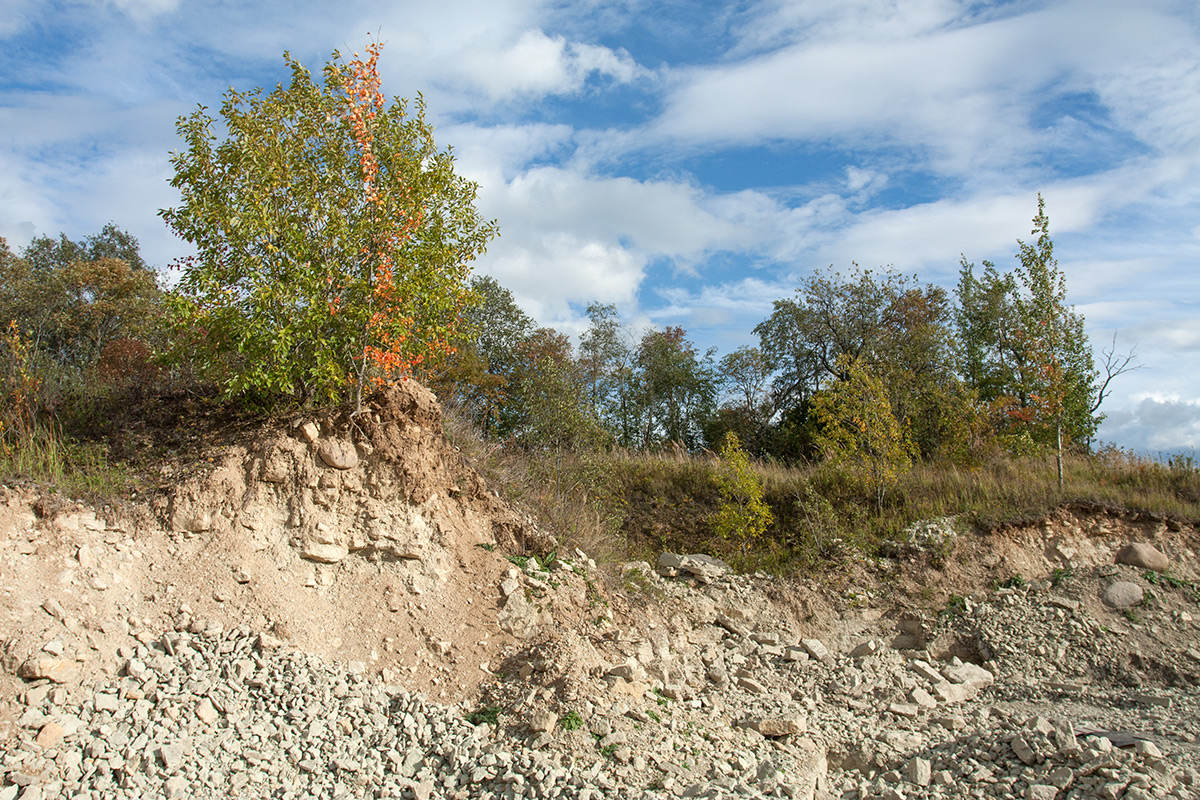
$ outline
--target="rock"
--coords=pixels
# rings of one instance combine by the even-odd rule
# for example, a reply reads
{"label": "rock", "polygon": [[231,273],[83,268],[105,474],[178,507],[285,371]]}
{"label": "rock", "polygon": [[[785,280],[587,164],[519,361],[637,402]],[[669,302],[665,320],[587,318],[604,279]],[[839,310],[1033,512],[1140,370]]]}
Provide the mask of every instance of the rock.
{"label": "rock", "polygon": [[990,685],[995,679],[993,674],[984,668],[972,663],[968,662],[957,665],[949,665],[941,670],[942,675],[951,682],[957,684],[967,684],[983,686]]}
{"label": "rock", "polygon": [[1134,542],[1128,544],[1116,553],[1115,563],[1128,565],[1143,569],[1147,569],[1157,572],[1163,572],[1169,567],[1169,561],[1167,556],[1150,544],[1139,542]]}
{"label": "rock", "polygon": [[44,749],[49,749],[55,747],[61,740],[64,734],[64,727],[57,722],[51,721],[42,726],[35,740],[38,745]]}
{"label": "rock", "polygon": [[937,703],[936,699],[928,692],[920,687],[916,687],[910,692],[909,697],[913,703],[922,708],[931,709],[936,707]]}
{"label": "rock", "polygon": [[911,758],[906,766],[906,777],[908,781],[918,786],[928,786],[932,780],[932,765],[930,761],[926,759],[918,757]]}
{"label": "rock", "polygon": [[172,744],[168,745],[163,745],[158,748],[157,754],[167,772],[174,772],[183,764],[184,756],[184,750],[182,746],[177,744]]}
{"label": "rock", "polygon": [[1027,787],[1025,797],[1029,800],[1055,800],[1058,795],[1058,788],[1053,785],[1043,784],[1032,784]]}
{"label": "rock", "polygon": [[819,661],[826,662],[833,658],[830,652],[819,639],[802,639],[800,642],[801,647],[814,659]]}
{"label": "rock", "polygon": [[553,731],[558,722],[558,715],[546,710],[537,711],[530,715],[529,722],[529,728],[532,732],[539,733],[545,733]]}
{"label": "rock", "polygon": [[1144,600],[1144,592],[1141,586],[1129,581],[1116,581],[1105,588],[1101,594],[1102,601],[1107,605],[1115,609],[1121,609],[1130,608],[1138,605]]}
{"label": "rock", "polygon": [[767,690],[765,686],[753,679],[748,677],[739,677],[737,680],[737,685],[745,690],[754,694],[765,694]]}
{"label": "rock", "polygon": [[873,655],[879,651],[880,647],[879,642],[872,639],[860,644],[849,653],[850,657],[858,659]]}
{"label": "rock", "polygon": [[358,465],[359,461],[358,453],[353,443],[337,439],[329,439],[321,441],[317,448],[317,453],[321,461],[331,468],[342,470],[348,470]]}
{"label": "rock", "polygon": [[791,717],[770,717],[751,720],[747,726],[757,731],[765,737],[779,737],[802,733],[807,729],[806,721],[801,718]]}
{"label": "rock", "polygon": [[540,630],[538,610],[528,603],[522,592],[515,592],[506,598],[498,616],[498,623],[502,630],[520,639],[528,639],[537,635]]}
{"label": "rock", "polygon": [[345,544],[338,544],[309,541],[304,547],[301,553],[302,558],[312,561],[331,564],[339,562],[348,556],[349,550]]}
{"label": "rock", "polygon": [[314,443],[320,438],[320,428],[312,421],[308,421],[299,426],[299,432],[302,438],[309,443]]}
{"label": "rock", "polygon": [[1012,740],[1011,745],[1014,753],[1024,764],[1032,766],[1037,763],[1038,758],[1036,753],[1024,737],[1017,737]]}
{"label": "rock", "polygon": [[696,554],[682,555],[663,552],[660,556],[658,562],[658,570],[660,574],[669,577],[674,577],[682,573],[687,573],[701,583],[708,583],[730,572],[731,568],[726,562],[704,554]]}
{"label": "rock", "polygon": [[933,692],[940,701],[947,703],[957,703],[967,701],[976,695],[979,684],[955,684],[948,681],[943,681],[933,686]]}
{"label": "rock", "polygon": [[209,698],[205,697],[196,705],[196,713],[198,718],[203,722],[207,724],[211,723],[216,720],[220,715]]}
{"label": "rock", "polygon": [[909,668],[917,674],[934,684],[941,682],[943,678],[942,674],[929,664],[921,659],[915,659],[909,662]]}
{"label": "rock", "polygon": [[28,680],[47,679],[57,683],[62,683],[73,681],[78,675],[78,668],[73,660],[58,658],[33,657],[22,663],[18,670],[18,676]]}

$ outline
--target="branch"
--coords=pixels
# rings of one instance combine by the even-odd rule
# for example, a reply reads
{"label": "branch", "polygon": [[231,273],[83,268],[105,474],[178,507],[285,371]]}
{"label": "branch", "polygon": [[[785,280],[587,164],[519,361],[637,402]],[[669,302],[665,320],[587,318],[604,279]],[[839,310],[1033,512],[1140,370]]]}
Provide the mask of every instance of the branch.
{"label": "branch", "polygon": [[1125,354],[1116,354],[1116,333],[1114,332],[1112,345],[1102,350],[1104,358],[1103,364],[1104,378],[1097,390],[1096,398],[1089,413],[1095,413],[1104,401],[1111,393],[1110,383],[1117,377],[1125,373],[1141,369],[1144,365],[1137,360],[1136,344]]}

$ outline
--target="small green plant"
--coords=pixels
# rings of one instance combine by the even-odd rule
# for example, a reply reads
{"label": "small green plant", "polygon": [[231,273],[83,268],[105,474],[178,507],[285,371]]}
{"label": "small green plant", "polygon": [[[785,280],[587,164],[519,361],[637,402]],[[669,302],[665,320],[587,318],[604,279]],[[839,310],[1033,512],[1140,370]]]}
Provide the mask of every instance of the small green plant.
{"label": "small green plant", "polygon": [[1019,574],[1014,574],[1007,579],[997,584],[995,588],[1002,589],[1018,589],[1024,587],[1026,583],[1025,579]]}
{"label": "small green plant", "polygon": [[965,597],[958,595],[951,595],[942,614],[946,616],[961,616],[966,614],[966,601]]}
{"label": "small green plant", "polygon": [[1071,566],[1055,568],[1051,573],[1050,578],[1052,587],[1058,587],[1061,583],[1074,577],[1074,571]]}
{"label": "small green plant", "polygon": [[476,543],[476,547],[484,550],[488,552],[494,552],[495,545],[491,543],[484,543]]}
{"label": "small green plant", "polygon": [[495,725],[498,721],[499,717],[504,711],[500,706],[491,706],[482,708],[467,714],[465,718],[469,723],[477,726],[481,724]]}
{"label": "small green plant", "polygon": [[583,721],[581,716],[576,711],[572,710],[565,713],[559,721],[559,725],[566,731],[574,731],[582,727]]}
{"label": "small green plant", "polygon": [[647,716],[652,720],[657,723],[661,723],[662,720],[659,714],[653,709],[648,709],[646,712]]}
{"label": "small green plant", "polygon": [[1142,620],[1139,614],[1133,609],[1125,609],[1122,613],[1126,620],[1133,624],[1139,624]]}
{"label": "small green plant", "polygon": [[531,556],[509,555],[505,557],[520,569],[525,570],[530,560]]}

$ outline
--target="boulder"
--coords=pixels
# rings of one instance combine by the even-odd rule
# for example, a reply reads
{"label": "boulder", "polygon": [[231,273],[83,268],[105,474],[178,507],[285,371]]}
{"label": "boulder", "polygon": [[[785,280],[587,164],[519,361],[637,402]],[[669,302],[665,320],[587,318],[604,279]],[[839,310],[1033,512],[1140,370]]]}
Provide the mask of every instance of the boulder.
{"label": "boulder", "polygon": [[1101,594],[1102,601],[1107,605],[1115,609],[1127,609],[1138,605],[1144,600],[1144,592],[1141,586],[1129,581],[1116,581],[1105,588]]}
{"label": "boulder", "polygon": [[1133,542],[1122,548],[1117,554],[1115,559],[1116,563],[1128,565],[1143,569],[1147,569],[1157,572],[1165,572],[1169,565],[1168,557],[1149,543]]}
{"label": "boulder", "polygon": [[685,573],[702,583],[708,583],[730,572],[731,568],[727,563],[719,559],[703,554],[689,554],[683,555],[663,552],[660,556],[658,562],[658,568],[659,574],[669,577],[675,577]]}

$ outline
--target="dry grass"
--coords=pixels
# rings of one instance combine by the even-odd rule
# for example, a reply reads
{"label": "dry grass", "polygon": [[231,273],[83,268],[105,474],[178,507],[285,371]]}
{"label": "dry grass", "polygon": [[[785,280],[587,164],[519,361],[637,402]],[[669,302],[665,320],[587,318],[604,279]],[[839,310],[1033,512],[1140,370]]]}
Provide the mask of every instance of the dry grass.
{"label": "dry grass", "polygon": [[565,544],[576,545],[601,560],[654,559],[662,551],[705,552],[726,557],[743,570],[808,571],[834,566],[845,559],[878,554],[881,543],[897,537],[912,522],[955,514],[984,529],[1036,521],[1060,506],[1076,504],[1154,513],[1191,521],[1200,520],[1200,469],[1188,459],[1163,462],[1116,450],[1066,459],[1063,491],[1058,489],[1053,457],[999,458],[979,467],[920,465],[902,477],[879,509],[870,489],[843,472],[823,464],[794,466],[766,463],[755,465],[776,522],[750,552],[740,551],[735,543],[714,537],[708,522],[719,500],[712,456],[690,456],[676,452],[647,454],[616,451],[586,454],[510,450],[482,441],[469,425],[449,414],[447,427],[455,441],[501,492],[534,515]]}

